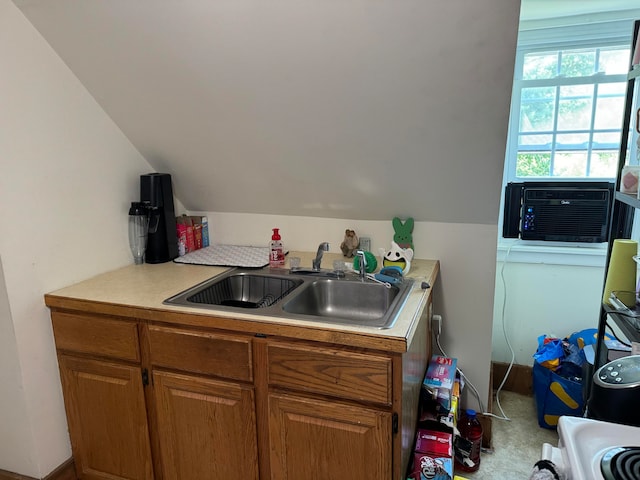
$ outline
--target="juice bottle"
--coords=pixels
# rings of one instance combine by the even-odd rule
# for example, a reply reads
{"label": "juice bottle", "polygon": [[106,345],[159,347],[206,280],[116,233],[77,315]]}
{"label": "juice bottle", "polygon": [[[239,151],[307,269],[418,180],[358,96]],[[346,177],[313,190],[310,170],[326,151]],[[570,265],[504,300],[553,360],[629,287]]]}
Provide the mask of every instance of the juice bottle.
{"label": "juice bottle", "polygon": [[469,459],[460,460],[456,454],[456,468],[466,472],[473,472],[477,471],[480,465],[480,454],[483,432],[482,427],[477,417],[476,410],[468,409],[459,421],[458,426],[461,437],[467,440],[471,443]]}

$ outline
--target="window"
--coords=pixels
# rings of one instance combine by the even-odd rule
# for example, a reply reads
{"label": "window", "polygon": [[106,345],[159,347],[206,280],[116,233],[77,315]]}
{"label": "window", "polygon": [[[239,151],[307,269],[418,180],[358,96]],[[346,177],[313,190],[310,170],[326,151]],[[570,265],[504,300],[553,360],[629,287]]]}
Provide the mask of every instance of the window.
{"label": "window", "polygon": [[626,90],[626,73],[629,67],[630,51],[630,36],[624,38],[599,40],[592,38],[547,44],[539,42],[529,46],[519,44],[516,60],[509,139],[507,147],[506,170],[506,181],[522,181],[540,179],[613,179],[616,174]]}

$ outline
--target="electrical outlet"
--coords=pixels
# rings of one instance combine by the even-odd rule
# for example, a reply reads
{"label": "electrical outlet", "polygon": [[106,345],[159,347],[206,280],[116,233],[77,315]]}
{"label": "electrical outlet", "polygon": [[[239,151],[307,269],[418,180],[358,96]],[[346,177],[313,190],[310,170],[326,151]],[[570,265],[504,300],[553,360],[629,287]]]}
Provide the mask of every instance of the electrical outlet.
{"label": "electrical outlet", "polygon": [[364,251],[371,251],[371,239],[367,237],[360,237],[360,249]]}
{"label": "electrical outlet", "polygon": [[431,323],[432,331],[436,333],[436,335],[440,335],[441,333],[442,323],[442,319],[441,315],[432,315],[431,319]]}

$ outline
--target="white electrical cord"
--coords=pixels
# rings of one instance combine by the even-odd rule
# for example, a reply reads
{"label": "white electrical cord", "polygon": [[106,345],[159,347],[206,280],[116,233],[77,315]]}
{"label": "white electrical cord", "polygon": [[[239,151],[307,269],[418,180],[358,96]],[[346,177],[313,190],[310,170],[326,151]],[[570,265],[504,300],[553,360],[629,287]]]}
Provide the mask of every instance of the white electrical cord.
{"label": "white electrical cord", "polygon": [[[486,412],[480,395],[477,389],[460,368],[455,369],[457,372],[465,382],[472,390],[480,408],[481,413],[486,416],[489,416],[505,420],[510,420],[502,411],[503,417],[500,417],[490,412]],[[440,332],[436,333],[436,343],[440,352],[443,356],[448,357],[448,356],[442,347],[439,340]],[[435,314],[432,318],[441,320],[441,316]],[[502,409],[499,405],[501,412]]]}
{"label": "white electrical cord", "polygon": [[[499,394],[506,382],[513,366],[515,362],[515,353],[509,340],[505,323],[506,295],[506,283],[504,277],[504,268],[511,249],[516,242],[510,245],[504,258],[500,273],[504,291],[501,315],[503,332],[507,345],[511,353],[511,361],[503,379],[496,392],[496,403],[502,415],[498,416],[490,412],[486,412],[480,395],[476,388],[464,374],[460,368],[456,368],[461,377],[469,386],[472,390],[476,398],[481,411],[483,415],[492,417],[498,419],[509,421],[511,420],[504,412],[499,400]],[[436,339],[436,344],[441,353],[446,357],[448,356],[440,344],[440,339],[442,320],[441,315],[433,315],[432,320],[438,321],[438,328],[435,335]]]}
{"label": "white electrical cord", "polygon": [[510,420],[504,412],[501,406],[499,398],[500,392],[505,384],[512,368],[515,362],[515,353],[508,336],[506,328],[505,316],[507,292],[506,282],[504,276],[504,270],[512,247],[517,243],[517,239],[508,248],[503,261],[500,272],[503,288],[503,299],[501,313],[501,320],[504,338],[511,354],[511,360],[503,379],[496,392],[496,403],[505,420]]}
{"label": "white electrical cord", "polygon": [[[436,343],[440,352],[443,356],[448,357],[446,353],[440,343],[441,328],[442,324],[442,319],[441,315],[432,315],[432,321],[434,320],[438,322],[438,327],[437,331],[435,335],[436,339]],[[480,397],[477,391],[470,381],[469,381],[460,368],[456,368],[457,372],[461,377],[473,390],[479,405],[481,411],[484,413],[484,406]]]}
{"label": "white electrical cord", "polygon": [[[457,372],[461,377],[470,387],[474,393],[481,411],[484,415],[488,414],[485,411],[484,405],[478,392],[474,385],[469,381],[460,368],[456,368]],[[446,353],[440,343],[440,338],[442,317],[439,315],[433,315],[432,319],[438,321],[438,330],[435,335],[436,339],[436,343],[440,352],[443,356],[448,357]]]}

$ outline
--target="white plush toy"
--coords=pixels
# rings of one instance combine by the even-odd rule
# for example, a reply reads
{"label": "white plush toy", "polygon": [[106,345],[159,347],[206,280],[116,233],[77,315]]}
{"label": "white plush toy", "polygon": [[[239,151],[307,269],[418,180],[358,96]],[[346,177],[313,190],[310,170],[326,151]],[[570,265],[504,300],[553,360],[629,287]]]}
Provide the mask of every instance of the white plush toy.
{"label": "white plush toy", "polygon": [[541,460],[535,463],[531,476],[530,476],[529,480],[564,480],[564,476],[562,472],[559,471],[554,463],[548,460]]}
{"label": "white plush toy", "polygon": [[401,268],[404,276],[409,272],[414,253],[412,248],[401,248],[396,242],[392,241],[390,250],[386,250],[382,248],[379,249],[382,267],[393,266],[397,266]]}

